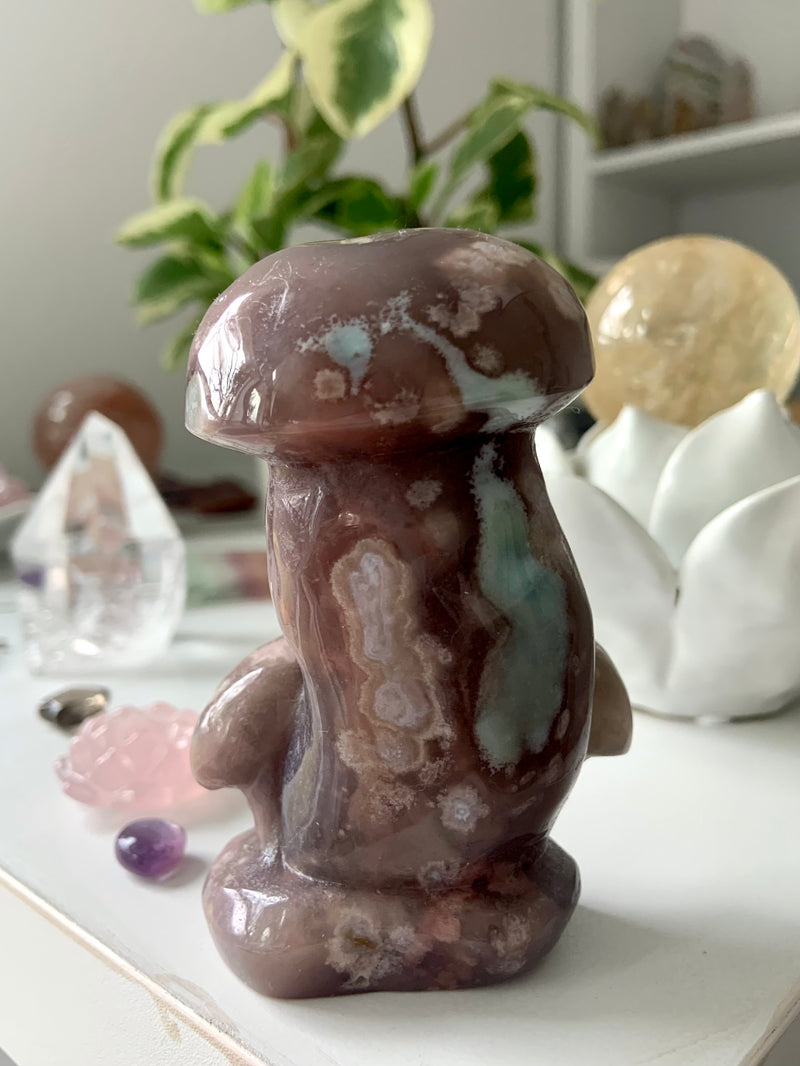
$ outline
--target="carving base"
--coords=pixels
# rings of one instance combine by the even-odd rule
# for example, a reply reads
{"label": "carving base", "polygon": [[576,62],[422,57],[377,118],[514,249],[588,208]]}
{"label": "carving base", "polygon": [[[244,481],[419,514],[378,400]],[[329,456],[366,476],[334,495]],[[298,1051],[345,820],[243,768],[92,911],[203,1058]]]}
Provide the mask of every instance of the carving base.
{"label": "carving base", "polygon": [[311,879],[282,864],[278,847],[264,849],[254,831],[235,838],[217,860],[204,886],[204,902],[207,918],[220,953],[235,973],[258,992],[280,998],[304,998],[356,992],[454,989],[503,981],[531,969],[557,941],[577,904],[580,879],[575,861],[554,843],[547,842],[535,862],[523,868],[507,859],[480,863],[478,878],[436,890],[436,870],[426,871],[431,888],[403,884],[387,888],[349,887]]}

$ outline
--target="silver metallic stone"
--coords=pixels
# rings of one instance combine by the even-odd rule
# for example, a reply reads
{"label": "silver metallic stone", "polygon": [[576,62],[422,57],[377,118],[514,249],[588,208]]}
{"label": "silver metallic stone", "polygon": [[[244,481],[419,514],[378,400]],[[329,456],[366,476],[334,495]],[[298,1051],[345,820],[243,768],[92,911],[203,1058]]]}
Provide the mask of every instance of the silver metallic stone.
{"label": "silver metallic stone", "polygon": [[80,724],[87,718],[106,710],[110,699],[110,690],[102,686],[65,689],[46,698],[39,705],[40,716],[64,729],[70,729]]}

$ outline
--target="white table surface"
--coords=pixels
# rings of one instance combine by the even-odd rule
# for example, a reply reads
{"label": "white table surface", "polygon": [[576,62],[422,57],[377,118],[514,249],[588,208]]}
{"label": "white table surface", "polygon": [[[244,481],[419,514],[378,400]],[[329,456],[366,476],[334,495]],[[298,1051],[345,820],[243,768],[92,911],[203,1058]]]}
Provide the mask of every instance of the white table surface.
{"label": "white table surface", "polygon": [[[33,973],[26,945],[39,934],[25,931],[20,899],[98,956],[114,962],[126,988],[137,983],[178,1017],[185,1030],[219,1037],[220,1061],[296,1066],[588,1066],[729,1066],[758,1063],[800,1009],[800,712],[724,727],[705,728],[636,715],[633,746],[628,756],[589,761],[555,828],[554,838],[578,860],[583,878],[582,900],[562,940],[535,973],[507,984],[467,992],[371,995],[301,1002],[275,1002],[259,997],[238,981],[219,960],[207,933],[199,901],[203,871],[230,837],[250,823],[238,793],[210,795],[208,805],[186,816],[191,861],[173,883],[151,885],[129,876],[113,859],[113,837],[125,816],[103,817],[63,796],[51,765],[67,744],[67,736],[37,717],[37,702],[62,684],[59,678],[31,678],[22,665],[8,588],[0,590],[0,631],[13,645],[0,656],[0,886],[0,918],[6,913],[12,957],[0,947],[0,976],[5,976],[10,1002],[24,1001],[24,974]],[[278,632],[271,607],[250,602],[191,611],[166,662],[136,674],[94,678],[111,686],[114,704],[162,699],[200,710],[221,676],[251,648]],[[20,1013],[4,1016],[0,1002],[0,1045],[24,1066],[53,1062],[52,1050],[36,1054]],[[138,1023],[123,990],[118,996],[117,1051]],[[174,1043],[166,1062],[211,1062],[184,1043],[185,1059]],[[58,966],[55,948],[40,965]],[[104,1018],[115,1010],[113,1001],[103,1005]]]}

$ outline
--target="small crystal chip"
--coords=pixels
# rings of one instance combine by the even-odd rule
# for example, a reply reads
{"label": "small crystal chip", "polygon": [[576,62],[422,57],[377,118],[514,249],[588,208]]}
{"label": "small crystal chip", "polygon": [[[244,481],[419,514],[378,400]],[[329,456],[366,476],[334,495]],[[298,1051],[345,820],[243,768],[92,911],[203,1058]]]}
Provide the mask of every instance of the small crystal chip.
{"label": "small crystal chip", "polygon": [[87,718],[105,711],[110,699],[110,692],[106,687],[99,686],[92,688],[72,688],[61,691],[44,699],[39,706],[40,716],[64,729],[70,729],[80,724]]}
{"label": "small crystal chip", "polygon": [[95,411],[88,416],[46,482],[11,544],[18,585],[19,603],[29,664],[34,673],[81,673],[89,670],[130,668],[153,659],[166,649],[180,620],[185,596],[185,548],[176,525],[122,429]]}

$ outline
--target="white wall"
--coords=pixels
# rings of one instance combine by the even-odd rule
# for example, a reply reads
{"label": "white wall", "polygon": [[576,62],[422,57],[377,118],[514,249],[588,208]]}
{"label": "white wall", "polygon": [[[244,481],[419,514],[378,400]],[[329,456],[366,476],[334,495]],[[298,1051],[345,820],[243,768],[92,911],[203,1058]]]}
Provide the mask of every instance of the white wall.
{"label": "white wall", "polygon": [[704,232],[721,234],[742,243],[766,256],[784,273],[798,295],[800,295],[800,181],[766,184],[758,188],[729,190],[724,192],[704,194],[689,198],[681,204],[678,213],[678,228],[681,232],[694,233]]}
{"label": "white wall", "polygon": [[[0,392],[0,460],[13,472],[37,484],[42,476],[29,445],[29,419],[43,393],[72,375],[99,370],[120,374],[140,385],[158,402],[168,428],[165,466],[191,476],[237,471],[246,478],[252,469],[246,458],[197,442],[182,427],[182,375],[167,376],[158,366],[158,351],[174,326],[136,328],[127,302],[130,285],[147,256],[115,248],[111,236],[121,220],[147,205],[147,165],[157,133],[172,113],[199,101],[241,96],[264,74],[279,52],[266,7],[258,4],[226,16],[206,19],[196,14],[190,0],[27,0],[5,7],[0,38],[0,129],[4,130],[0,203],[2,234],[2,341],[0,367],[7,386]],[[431,57],[419,93],[425,126],[433,133],[480,98],[489,76],[500,74],[554,87],[557,61],[556,0],[433,0],[437,26]],[[206,150],[193,171],[191,188],[220,206],[228,200],[259,153],[274,152],[278,140],[266,125],[234,146]],[[397,175],[405,157],[397,126],[390,121],[353,149],[352,164],[388,175]],[[538,139],[541,172],[539,237],[551,241],[554,231],[554,119],[543,115],[532,124]]]}

